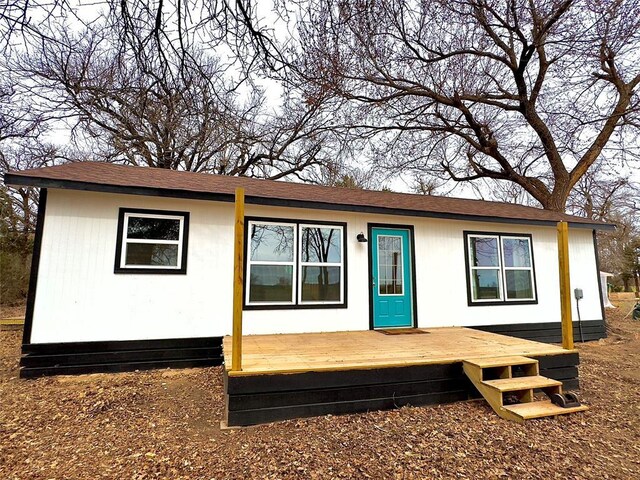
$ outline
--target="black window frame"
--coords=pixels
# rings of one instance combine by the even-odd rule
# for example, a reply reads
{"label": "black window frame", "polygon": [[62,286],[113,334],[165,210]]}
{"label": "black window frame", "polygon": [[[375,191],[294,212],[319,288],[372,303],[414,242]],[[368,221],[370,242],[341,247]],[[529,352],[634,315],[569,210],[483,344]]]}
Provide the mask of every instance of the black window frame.
{"label": "black window frame", "polygon": [[[533,241],[532,234],[501,232],[475,231],[468,231],[464,230],[463,234],[465,265],[465,272],[467,292],[467,300],[468,306],[492,306],[515,305],[533,305],[538,304],[539,299],[538,294]],[[499,254],[501,259],[500,274],[501,288],[503,292],[503,299],[491,301],[474,301],[472,293],[471,272],[469,253],[469,236],[477,236],[498,237]],[[533,286],[534,299],[527,299],[521,300],[515,299],[507,300],[506,289],[504,278],[504,265],[502,264],[503,252],[502,237],[526,238],[529,242],[531,255],[531,267]]]}
{"label": "black window frame", "polygon": [[[293,218],[280,218],[253,216],[246,216],[244,224],[244,244],[243,287],[243,310],[287,310],[340,309],[348,308],[348,287],[347,222],[338,222]],[[328,303],[301,303],[299,296],[300,283],[296,274],[296,281],[293,286],[295,303],[287,304],[252,304],[248,303],[249,263],[249,226],[250,222],[258,223],[263,222],[295,225],[296,231],[296,243],[294,255],[294,267],[297,273],[300,267],[299,248],[300,239],[298,235],[301,225],[340,227],[342,231],[343,276],[343,288],[342,302]]]}
{"label": "black window frame", "polygon": [[[160,274],[185,275],[187,271],[188,248],[190,212],[148,209],[119,207],[114,271],[115,274]],[[180,268],[159,268],[137,267],[130,266],[126,267],[122,267],[122,250],[124,239],[124,220],[126,214],[141,214],[153,216],[178,216],[183,217],[182,238]]]}

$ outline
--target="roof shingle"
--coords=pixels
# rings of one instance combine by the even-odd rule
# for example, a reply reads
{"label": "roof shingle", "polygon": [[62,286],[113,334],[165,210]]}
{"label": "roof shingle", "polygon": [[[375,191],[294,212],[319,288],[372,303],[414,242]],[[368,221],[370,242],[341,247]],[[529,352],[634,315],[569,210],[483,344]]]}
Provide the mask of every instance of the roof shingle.
{"label": "roof shingle", "polygon": [[5,180],[7,184],[103,191],[121,191],[125,193],[187,197],[231,201],[236,187],[244,187],[247,203],[260,203],[297,206],[317,209],[350,210],[418,216],[455,217],[483,220],[510,221],[526,223],[548,223],[560,221],[568,221],[575,225],[592,226],[596,228],[611,228],[608,224],[581,217],[515,204],[458,198],[343,188],[249,178],[177,171],[94,162],[77,162],[63,165],[5,173]]}

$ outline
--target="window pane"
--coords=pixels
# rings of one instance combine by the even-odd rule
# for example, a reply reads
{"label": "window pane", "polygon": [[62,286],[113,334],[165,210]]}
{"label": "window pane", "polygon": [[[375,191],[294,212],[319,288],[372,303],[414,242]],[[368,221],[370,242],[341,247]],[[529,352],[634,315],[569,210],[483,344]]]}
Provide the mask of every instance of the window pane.
{"label": "window pane", "polygon": [[252,224],[250,232],[251,239],[250,242],[251,248],[250,255],[250,259],[254,261],[265,261],[288,262],[293,261],[294,255],[294,227],[285,225],[270,225]]}
{"label": "window pane", "polygon": [[498,242],[496,238],[478,237],[470,237],[470,247],[471,265],[476,266],[499,266],[499,261]]}
{"label": "window pane", "polygon": [[143,243],[127,243],[125,261],[125,265],[150,266],[178,266],[178,245],[157,244]]}
{"label": "window pane", "polygon": [[328,262],[337,263],[341,262],[341,230],[336,228],[326,228],[302,227],[302,251],[301,253],[303,262],[313,262],[324,263]]}
{"label": "window pane", "polygon": [[302,290],[302,301],[340,301],[341,286],[340,279],[340,267],[336,266],[327,267],[307,266],[302,266],[301,286]]}
{"label": "window pane", "polygon": [[492,270],[472,270],[471,274],[472,276],[472,294],[474,300],[487,300],[491,299],[498,300],[500,299],[500,293],[499,270]]}
{"label": "window pane", "polygon": [[505,273],[506,278],[507,298],[510,299],[533,299],[533,288],[531,274],[530,270],[507,270]]}
{"label": "window pane", "polygon": [[531,265],[529,249],[529,240],[525,238],[521,239],[509,238],[502,239],[503,245],[503,250],[505,266],[508,267],[530,267]]}
{"label": "window pane", "polygon": [[158,218],[138,217],[130,216],[128,220],[127,238],[132,239],[174,240],[178,240],[180,232],[180,220],[176,219]]}
{"label": "window pane", "polygon": [[383,295],[386,294],[390,294],[403,295],[403,289],[402,278],[400,277],[396,279],[384,279],[380,282],[379,289],[379,294]]}
{"label": "window pane", "polygon": [[293,289],[293,266],[287,265],[251,265],[250,270],[250,302],[291,302]]}
{"label": "window pane", "polygon": [[397,236],[378,236],[378,259],[379,265],[378,280],[379,284],[378,288],[381,295],[390,294],[403,294],[403,266],[402,243],[402,238]]}

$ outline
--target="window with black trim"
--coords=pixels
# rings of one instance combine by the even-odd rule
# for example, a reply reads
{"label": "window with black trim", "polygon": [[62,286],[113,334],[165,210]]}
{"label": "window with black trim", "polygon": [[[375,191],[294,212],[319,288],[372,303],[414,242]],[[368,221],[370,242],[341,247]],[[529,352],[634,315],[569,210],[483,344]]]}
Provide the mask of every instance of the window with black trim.
{"label": "window with black trim", "polygon": [[466,254],[468,298],[470,305],[521,303],[537,303],[533,254],[531,235],[473,232],[465,232],[465,248]]}
{"label": "window with black trim", "polygon": [[189,212],[164,211],[121,208],[119,212],[118,233],[116,252],[115,273],[165,273],[182,274],[186,273]]}
{"label": "window with black trim", "polygon": [[323,307],[345,306],[345,224],[307,222],[292,220],[272,220],[252,219],[247,222],[246,262],[247,266],[245,306],[253,308]]}

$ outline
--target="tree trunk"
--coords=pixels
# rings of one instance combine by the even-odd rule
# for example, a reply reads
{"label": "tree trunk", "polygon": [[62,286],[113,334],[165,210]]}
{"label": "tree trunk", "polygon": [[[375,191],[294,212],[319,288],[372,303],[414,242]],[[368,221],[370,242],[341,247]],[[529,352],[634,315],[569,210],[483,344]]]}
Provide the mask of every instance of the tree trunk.
{"label": "tree trunk", "polygon": [[32,231],[31,226],[30,212],[29,203],[29,199],[30,195],[28,189],[20,192],[21,197],[22,201],[23,219],[22,218],[23,224],[23,233],[26,235]]}
{"label": "tree trunk", "polygon": [[570,189],[563,188],[559,190],[556,189],[548,196],[546,200],[541,202],[543,208],[546,210],[557,211],[555,212],[565,213],[566,209],[566,204],[568,200],[569,194]]}

